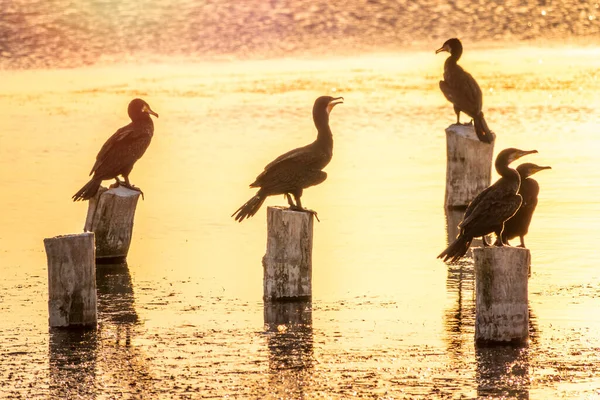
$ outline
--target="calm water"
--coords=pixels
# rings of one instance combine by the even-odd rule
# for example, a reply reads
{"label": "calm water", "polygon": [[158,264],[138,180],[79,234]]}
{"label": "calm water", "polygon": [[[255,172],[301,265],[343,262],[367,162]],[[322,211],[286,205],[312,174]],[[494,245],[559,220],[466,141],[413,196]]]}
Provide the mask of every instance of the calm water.
{"label": "calm water", "polygon": [[[12,18],[23,23],[67,15],[79,24],[55,26],[70,30],[65,40],[90,41],[87,48],[57,45],[64,54],[34,43],[35,51],[19,56],[5,49],[0,91],[0,272],[0,398],[150,398],[157,397],[198,398],[474,398],[479,397],[554,398],[600,398],[600,256],[597,250],[600,222],[600,176],[597,153],[600,148],[600,45],[573,28],[573,44],[519,43],[506,39],[493,49],[481,42],[467,45],[462,64],[477,77],[483,89],[486,119],[498,136],[495,151],[512,146],[540,151],[526,160],[554,168],[536,175],[541,188],[539,205],[526,241],[533,257],[530,291],[531,340],[527,348],[476,349],[473,342],[474,306],[472,259],[450,268],[435,258],[447,243],[446,221],[458,218],[444,213],[445,127],[454,121],[454,113],[438,89],[444,58],[433,54],[443,41],[422,33],[423,42],[401,52],[385,52],[385,40],[378,52],[340,55],[316,51],[297,58],[244,59],[199,61],[201,54],[178,58],[183,43],[205,43],[182,37],[180,20],[165,22],[165,31],[175,30],[173,47],[157,39],[168,50],[137,63],[119,54],[143,54],[147,40],[123,50],[114,35],[129,37],[138,32],[131,21],[114,30],[114,16],[163,16],[167,6],[148,1],[136,3],[146,14],[131,5],[113,10],[103,24],[84,25],[95,12],[108,12],[110,3],[97,3],[83,14],[83,6],[61,2],[27,3],[32,11],[9,4]],[[133,183],[143,188],[147,199],[139,203],[128,265],[98,268],[99,329],[91,332],[47,332],[47,270],[42,238],[82,230],[87,204],[72,204],[69,197],[85,182],[96,153],[108,136],[127,122],[126,105],[135,96],[143,97],[160,114],[153,143],[130,177]],[[300,305],[299,324],[282,327],[264,326],[261,259],[266,247],[266,210],[240,225],[228,216],[254,193],[246,187],[274,156],[315,139],[310,109],[315,98],[322,94],[342,95],[347,100],[330,115],[335,145],[326,183],[306,191],[302,203],[318,212],[322,223],[315,224],[312,303]],[[577,7],[593,12],[594,4],[578,3],[563,13],[579,16],[565,19],[573,27],[585,26]],[[282,43],[302,54],[308,39],[296,36]],[[54,36],[23,27],[18,34],[48,39]],[[423,2],[415,14],[433,10],[445,16],[439,5]],[[205,3],[202,7],[226,10],[227,3]],[[457,18],[464,6],[457,2],[448,17]],[[538,5],[522,5],[522,14],[538,12]],[[494,27],[485,37],[466,32],[484,41],[495,38]],[[285,205],[284,198],[271,198],[265,205]],[[326,13],[308,9],[308,20]],[[13,69],[18,66],[50,66],[42,69]],[[590,33],[596,32],[595,19],[588,19]],[[438,28],[440,38],[456,33]],[[356,45],[368,47],[368,38]],[[62,7],[48,11],[46,4]]]}

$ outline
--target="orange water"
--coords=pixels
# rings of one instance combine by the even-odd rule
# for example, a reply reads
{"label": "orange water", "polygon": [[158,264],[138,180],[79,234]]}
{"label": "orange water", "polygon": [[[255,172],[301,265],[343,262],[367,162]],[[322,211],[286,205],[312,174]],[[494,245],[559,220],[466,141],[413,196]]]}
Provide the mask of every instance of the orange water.
{"label": "orange water", "polygon": [[[497,135],[495,153],[508,146],[540,151],[526,160],[554,168],[534,176],[541,185],[539,204],[526,242],[534,258],[529,292],[533,334],[531,345],[524,350],[474,350],[472,261],[452,270],[435,257],[447,245],[443,200],[445,176],[445,127],[454,122],[454,113],[438,89],[444,57],[429,51],[341,58],[203,63],[165,61],[149,64],[0,72],[0,183],[0,268],[0,378],[10,390],[31,396],[53,394],[64,380],[81,395],[151,392],[167,394],[201,393],[213,396],[265,397],[287,391],[294,398],[343,397],[374,394],[381,397],[510,394],[523,398],[598,396],[600,369],[596,361],[600,343],[600,278],[597,245],[600,222],[598,155],[600,50],[595,48],[514,46],[506,49],[467,51],[460,62],[477,78],[483,90],[486,118]],[[126,106],[131,98],[142,96],[161,117],[155,120],[154,140],[129,177],[147,196],[138,206],[133,240],[128,259],[130,278],[124,309],[131,318],[124,322],[101,310],[101,330],[80,342],[91,383],[69,369],[68,346],[47,332],[46,260],[41,239],[82,230],[87,204],[70,202],[70,196],[86,182],[97,151],[110,134],[127,123]],[[263,331],[261,258],[266,244],[266,210],[239,225],[229,215],[255,193],[247,187],[267,163],[283,152],[310,142],[317,135],[310,116],[313,99],[324,94],[344,96],[345,104],[334,109],[330,123],[334,137],[334,154],[325,183],[305,191],[302,204],[320,212],[314,233],[312,327],[292,337]],[[124,300],[108,286],[100,293],[108,303]],[[284,198],[270,198],[265,205],[285,205]],[[281,361],[296,365],[292,370],[280,367]]]}

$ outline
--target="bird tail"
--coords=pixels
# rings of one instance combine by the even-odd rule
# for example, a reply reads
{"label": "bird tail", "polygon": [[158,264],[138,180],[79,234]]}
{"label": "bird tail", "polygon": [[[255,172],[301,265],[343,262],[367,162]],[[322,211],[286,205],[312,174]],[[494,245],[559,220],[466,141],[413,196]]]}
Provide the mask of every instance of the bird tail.
{"label": "bird tail", "polygon": [[87,200],[93,197],[97,192],[102,181],[95,178],[93,178],[86,184],[72,197],[73,201]]}
{"label": "bird tail", "polygon": [[258,211],[264,202],[266,198],[257,194],[250,199],[231,215],[235,217],[235,221],[242,222],[243,220],[252,216]]}
{"label": "bird tail", "polygon": [[486,122],[484,116],[483,112],[480,112],[474,119],[474,125],[475,131],[480,141],[486,143],[492,143],[495,139],[495,133],[491,131]]}
{"label": "bird tail", "polygon": [[466,254],[470,246],[473,239],[460,234],[437,258],[442,258],[446,262],[451,261],[449,262],[453,263],[457,261]]}

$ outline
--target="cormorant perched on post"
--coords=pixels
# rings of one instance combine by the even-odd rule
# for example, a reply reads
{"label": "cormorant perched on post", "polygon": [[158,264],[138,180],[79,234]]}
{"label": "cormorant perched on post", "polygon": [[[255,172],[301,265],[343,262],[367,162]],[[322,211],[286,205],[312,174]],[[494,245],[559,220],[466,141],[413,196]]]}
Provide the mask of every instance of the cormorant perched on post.
{"label": "cormorant perched on post", "polygon": [[451,53],[444,65],[444,80],[439,82],[440,88],[447,100],[454,104],[454,110],[457,117],[457,124],[460,124],[460,113],[461,111],[469,116],[473,119],[475,131],[480,141],[487,143],[491,143],[495,140],[495,135],[489,128],[484,118],[482,110],[482,93],[480,88],[475,79],[459,65],[457,63],[463,53],[463,48],[460,40],[455,37],[446,41],[440,49],[436,50],[436,54],[445,51]]}
{"label": "cormorant perched on post", "polygon": [[[273,195],[285,195],[291,210],[307,211],[302,206],[300,199],[304,188],[316,185],[324,181],[328,175],[321,170],[330,162],[332,157],[333,143],[332,133],[329,124],[329,115],[334,106],[343,102],[343,97],[322,96],[316,99],[313,108],[313,119],[318,132],[317,139],[309,145],[292,150],[280,156],[266,166],[263,171],[249,187],[260,187],[256,194],[231,215],[239,222],[254,215],[259,209],[267,197]],[[290,195],[294,197],[296,203],[294,204]]]}
{"label": "cormorant perched on post", "polygon": [[[520,185],[520,178],[517,171],[509,167],[510,163],[528,154],[537,153],[537,150],[525,151],[513,148],[508,148],[499,153],[495,162],[495,168],[501,178],[477,195],[470,203],[459,226],[460,232],[457,238],[437,257],[453,263],[466,254],[474,237],[482,237],[484,247],[489,245],[484,235],[494,232],[502,232],[505,221],[515,214],[521,204],[522,199],[518,192]],[[500,235],[494,245],[503,246]]]}
{"label": "cormorant perched on post", "polygon": [[[530,176],[542,170],[551,169],[551,166],[541,166],[531,163],[525,163],[518,166],[516,169],[520,176],[521,182],[519,193],[522,197],[522,204],[518,210],[509,220],[505,221],[502,233],[502,240],[504,244],[508,244],[508,240],[512,239],[518,236],[520,237],[520,243],[519,247],[525,247],[524,240],[524,236],[528,233],[528,229],[534,212],[538,202],[539,184]],[[495,235],[499,235],[498,230]]]}
{"label": "cormorant perched on post", "polygon": [[[142,191],[131,185],[128,177],[135,163],[144,153],[148,147],[153,136],[154,126],[150,115],[158,116],[143,99],[136,98],[129,103],[128,114],[132,122],[116,131],[106,142],[102,147],[96,158],[96,161],[89,175],[94,174],[91,180],[85,185],[72,197],[74,201],[87,200],[94,196],[103,180],[116,179],[116,183],[137,191]],[[118,175],[122,175],[125,181],[123,182],[118,179]]]}

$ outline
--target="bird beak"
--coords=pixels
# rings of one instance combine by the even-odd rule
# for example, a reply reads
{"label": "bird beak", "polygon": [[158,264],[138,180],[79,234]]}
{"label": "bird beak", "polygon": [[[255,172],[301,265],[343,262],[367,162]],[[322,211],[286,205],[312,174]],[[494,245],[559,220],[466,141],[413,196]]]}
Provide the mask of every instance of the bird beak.
{"label": "bird beak", "polygon": [[532,150],[528,151],[519,151],[517,154],[517,158],[520,158],[526,155],[531,154],[538,153],[538,151],[536,150]]}
{"label": "bird beak", "polygon": [[435,54],[437,54],[444,51],[449,52],[450,52],[449,46],[446,45],[436,50]]}
{"label": "bird beak", "polygon": [[142,109],[142,112],[145,112],[149,114],[153,115],[158,118],[159,116],[158,114],[151,110],[149,106],[145,105],[144,105]]}
{"label": "bird beak", "polygon": [[513,154],[509,162],[510,163],[526,155],[531,154],[538,153],[538,151],[537,150],[525,151],[519,150]]}
{"label": "bird beak", "polygon": [[336,98],[333,98],[329,103],[327,107],[327,113],[329,114],[335,105],[339,104],[343,104],[344,99],[342,98],[344,97],[340,97]]}
{"label": "bird beak", "polygon": [[549,166],[539,166],[533,170],[533,173],[536,173],[542,170],[551,169],[553,169]]}

